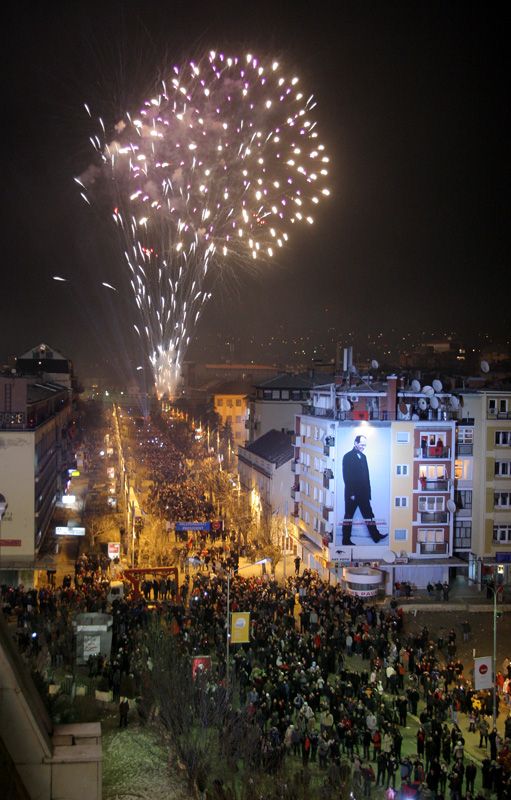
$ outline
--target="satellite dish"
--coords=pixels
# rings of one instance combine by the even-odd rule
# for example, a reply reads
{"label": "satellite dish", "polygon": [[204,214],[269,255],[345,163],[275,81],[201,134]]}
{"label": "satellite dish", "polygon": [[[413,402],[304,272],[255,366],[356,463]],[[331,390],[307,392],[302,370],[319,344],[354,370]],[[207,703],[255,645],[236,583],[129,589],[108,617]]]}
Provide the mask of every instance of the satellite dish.
{"label": "satellite dish", "polygon": [[419,420],[419,416],[415,413],[413,414],[412,415],[412,421],[417,421]]}
{"label": "satellite dish", "polygon": [[430,398],[430,405],[432,409],[438,409],[439,405],[439,401],[438,397],[434,396]]}
{"label": "satellite dish", "polygon": [[355,404],[358,403],[359,399],[360,398],[356,395],[351,395],[349,399],[350,399],[351,403]]}
{"label": "satellite dish", "polygon": [[371,362],[371,365],[372,369],[378,369],[379,367],[379,362],[375,359],[374,358]]}
{"label": "satellite dish", "polygon": [[446,504],[447,508],[450,513],[454,513],[456,510],[456,506],[455,502],[451,499],[449,499]]}
{"label": "satellite dish", "polygon": [[344,411],[348,411],[351,409],[351,405],[348,400],[344,397],[342,397],[340,402],[341,410]]}
{"label": "satellite dish", "polygon": [[411,381],[411,390],[414,392],[420,392],[421,390],[421,385],[419,381],[415,379]]}
{"label": "satellite dish", "polygon": [[418,402],[418,405],[421,410],[425,410],[427,407],[427,400],[424,398],[420,398]]}
{"label": "satellite dish", "polygon": [[435,392],[441,392],[443,388],[442,382],[440,380],[436,379],[432,381],[432,386]]}
{"label": "satellite dish", "polygon": [[395,551],[387,550],[383,552],[382,556],[382,560],[386,563],[391,564],[395,562],[396,560],[396,554],[393,552]]}
{"label": "satellite dish", "polygon": [[482,360],[480,364],[480,368],[483,373],[488,373],[490,369],[489,363],[485,360]]}
{"label": "satellite dish", "polygon": [[460,405],[459,399],[456,396],[452,395],[450,399],[450,404],[452,409],[458,409]]}
{"label": "satellite dish", "polygon": [[429,397],[433,395],[434,394],[434,390],[432,386],[427,385],[423,387],[423,390],[422,390],[425,395]]}

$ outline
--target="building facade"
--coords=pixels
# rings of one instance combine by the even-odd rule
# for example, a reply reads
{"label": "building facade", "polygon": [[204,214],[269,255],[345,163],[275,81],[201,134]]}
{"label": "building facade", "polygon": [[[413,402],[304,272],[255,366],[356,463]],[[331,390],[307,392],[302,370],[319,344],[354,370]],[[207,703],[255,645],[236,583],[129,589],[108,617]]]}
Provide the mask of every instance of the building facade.
{"label": "building facade", "polygon": [[511,557],[511,387],[495,389],[486,388],[475,391],[463,391],[460,396],[462,402],[458,426],[456,470],[457,474],[457,541],[470,548],[471,560],[471,578],[479,581],[494,573],[497,580],[508,585],[511,581],[510,567]]}
{"label": "building facade", "polygon": [[355,563],[378,563],[384,571],[388,590],[395,581],[407,580],[419,586],[448,579],[450,567],[466,568],[466,562],[454,554],[456,409],[457,401],[436,382],[436,387],[409,385],[395,376],[389,376],[386,381],[354,383],[345,380],[312,389],[310,404],[295,418],[295,456],[293,466],[295,477],[291,492],[297,524],[306,537],[322,548],[324,569]]}
{"label": "building facade", "polygon": [[311,378],[300,375],[286,374],[279,375],[255,385],[253,393],[250,398],[247,425],[247,439],[251,443],[272,429],[287,432],[293,432],[294,416],[301,411],[303,404],[308,402],[313,382]]}
{"label": "building facade", "polygon": [[0,493],[3,497],[3,511],[0,521],[0,575],[3,582],[32,584],[35,561],[49,527],[56,502],[64,488],[67,470],[73,463],[73,428],[71,394],[67,387],[41,379],[10,375],[0,377]]}
{"label": "building facade", "polygon": [[238,446],[244,446],[246,439],[246,424],[248,416],[248,402],[249,386],[240,382],[229,382],[216,387],[213,393],[213,402],[214,410],[218,415],[220,419],[222,427],[230,427],[235,453]]}

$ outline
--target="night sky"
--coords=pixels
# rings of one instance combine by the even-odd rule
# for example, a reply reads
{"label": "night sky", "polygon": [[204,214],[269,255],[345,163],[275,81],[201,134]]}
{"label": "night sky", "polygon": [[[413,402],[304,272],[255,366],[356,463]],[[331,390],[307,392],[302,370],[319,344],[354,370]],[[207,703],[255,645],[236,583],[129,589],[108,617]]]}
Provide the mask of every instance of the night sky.
{"label": "night sky", "polygon": [[[84,101],[108,122],[115,123],[126,110],[136,110],[165,66],[216,48],[240,54],[250,51],[281,60],[316,95],[320,138],[331,157],[331,198],[320,206],[315,226],[293,230],[288,247],[278,261],[262,265],[256,276],[239,273],[236,282],[218,283],[189,352],[194,359],[219,358],[225,338],[237,338],[232,358],[264,360],[260,343],[272,337],[292,337],[313,331],[319,341],[351,333],[355,343],[379,332],[457,331],[468,337],[484,330],[497,337],[506,334],[509,277],[503,261],[509,242],[504,222],[509,168],[508,128],[504,121],[507,96],[503,23],[494,4],[463,2],[282,3],[110,2],[18,3],[3,13],[2,286],[0,301],[0,362],[44,340],[71,358],[82,377],[128,371],[143,360],[132,334],[133,311],[127,282],[123,284],[121,250],[114,226],[96,210],[84,205],[73,180],[92,160]],[[101,286],[103,280],[121,288],[118,295]],[[53,274],[68,277],[66,285],[52,281]]]}

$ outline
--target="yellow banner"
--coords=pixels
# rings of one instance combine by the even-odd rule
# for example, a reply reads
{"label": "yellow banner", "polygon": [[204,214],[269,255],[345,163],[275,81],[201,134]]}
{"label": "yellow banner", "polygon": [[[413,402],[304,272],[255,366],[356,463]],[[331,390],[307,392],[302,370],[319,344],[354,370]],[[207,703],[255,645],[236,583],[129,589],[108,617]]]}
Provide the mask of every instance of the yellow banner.
{"label": "yellow banner", "polygon": [[250,612],[233,612],[231,615],[231,643],[235,644],[238,643],[248,643],[250,640]]}

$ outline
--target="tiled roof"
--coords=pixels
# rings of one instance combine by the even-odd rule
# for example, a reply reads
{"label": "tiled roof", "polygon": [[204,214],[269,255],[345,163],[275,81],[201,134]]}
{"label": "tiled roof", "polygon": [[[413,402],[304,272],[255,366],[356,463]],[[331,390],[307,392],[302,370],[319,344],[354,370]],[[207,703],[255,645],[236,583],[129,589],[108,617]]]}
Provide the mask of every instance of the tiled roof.
{"label": "tiled roof", "polygon": [[294,455],[294,449],[291,443],[291,436],[286,433],[272,429],[245,448],[248,451],[279,467],[292,459]]}

